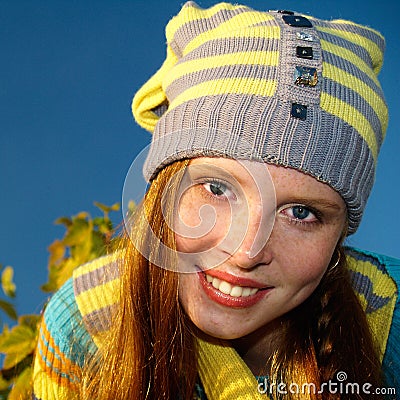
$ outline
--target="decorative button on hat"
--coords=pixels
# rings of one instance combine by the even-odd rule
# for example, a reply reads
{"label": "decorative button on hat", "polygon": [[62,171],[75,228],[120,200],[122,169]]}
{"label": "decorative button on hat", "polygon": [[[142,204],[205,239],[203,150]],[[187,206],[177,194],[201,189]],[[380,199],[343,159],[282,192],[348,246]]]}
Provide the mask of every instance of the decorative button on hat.
{"label": "decorative button on hat", "polygon": [[295,85],[311,86],[311,87],[315,86],[318,82],[318,76],[316,68],[304,67],[300,66],[296,66],[295,69]]}
{"label": "decorative button on hat", "polygon": [[298,46],[296,48],[296,56],[300,58],[312,59],[313,57],[313,51],[312,47],[308,47]]}
{"label": "decorative button on hat", "polygon": [[306,18],[302,16],[296,15],[284,15],[283,18],[284,22],[291,26],[296,27],[310,27],[311,29],[312,25],[311,22]]}
{"label": "decorative button on hat", "polygon": [[386,131],[388,120],[387,108],[377,76],[382,66],[384,39],[377,31],[348,21],[340,20],[327,21],[291,12],[260,12],[245,6],[221,3],[204,10],[193,2],[188,2],[166,27],[167,56],[159,71],[137,92],[132,105],[134,116],[139,124],[153,133],[152,145],[144,167],[144,175],[150,181],[163,166],[180,159],[204,156],[214,156],[254,160],[297,169],[327,183],[343,197],[348,209],[349,234],[357,229],[373,183],[378,153]]}

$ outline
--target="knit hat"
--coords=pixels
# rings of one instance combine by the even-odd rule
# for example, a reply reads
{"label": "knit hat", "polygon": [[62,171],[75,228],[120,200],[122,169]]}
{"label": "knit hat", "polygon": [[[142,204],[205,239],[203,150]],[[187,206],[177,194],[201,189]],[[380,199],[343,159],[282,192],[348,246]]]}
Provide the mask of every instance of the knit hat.
{"label": "knit hat", "polygon": [[377,78],[383,62],[384,39],[376,30],[344,20],[326,21],[288,11],[259,12],[245,6],[222,3],[205,10],[193,2],[188,2],[166,27],[167,49],[166,59],[158,71],[135,95],[132,106],[134,117],[141,126],[153,133],[153,139],[144,168],[145,179],[151,180],[161,168],[176,160],[204,156],[211,157],[215,156],[260,161],[293,168],[308,174],[328,184],[342,196],[348,208],[349,233],[353,233],[359,225],[374,179],[377,157],[387,128],[388,113],[382,90]]}

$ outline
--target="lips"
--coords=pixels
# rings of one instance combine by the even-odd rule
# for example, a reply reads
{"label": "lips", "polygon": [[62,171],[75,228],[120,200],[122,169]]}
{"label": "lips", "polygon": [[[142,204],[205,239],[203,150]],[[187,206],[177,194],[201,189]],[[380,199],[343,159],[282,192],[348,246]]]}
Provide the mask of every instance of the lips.
{"label": "lips", "polygon": [[242,308],[249,307],[255,304],[267,295],[273,288],[272,286],[267,286],[255,281],[249,279],[236,277],[232,275],[219,271],[214,270],[211,275],[208,270],[207,273],[202,271],[198,273],[199,279],[203,289],[208,296],[212,300],[222,305],[237,308]]}

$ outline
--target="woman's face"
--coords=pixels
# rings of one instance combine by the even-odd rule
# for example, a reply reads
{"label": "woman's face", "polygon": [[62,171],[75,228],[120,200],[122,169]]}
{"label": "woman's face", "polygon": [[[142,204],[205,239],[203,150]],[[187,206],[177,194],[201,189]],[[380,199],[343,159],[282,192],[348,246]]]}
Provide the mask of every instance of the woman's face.
{"label": "woman's face", "polygon": [[212,336],[227,339],[240,338],[257,330],[302,303],[316,289],[334,254],[335,248],[345,227],[346,215],[346,206],[340,195],[327,185],[307,175],[293,169],[253,162],[243,162],[221,158],[197,158],[192,161],[186,174],[178,205],[176,220],[176,241],[180,259],[181,268],[179,293],[181,304],[195,325],[204,332]]}

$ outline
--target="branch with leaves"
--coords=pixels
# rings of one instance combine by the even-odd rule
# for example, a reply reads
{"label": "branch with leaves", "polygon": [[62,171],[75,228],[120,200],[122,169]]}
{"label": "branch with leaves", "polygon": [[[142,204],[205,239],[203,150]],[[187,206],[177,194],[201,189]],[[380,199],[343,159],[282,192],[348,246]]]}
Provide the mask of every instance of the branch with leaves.
{"label": "branch with leaves", "polygon": [[[48,248],[49,253],[48,266],[48,280],[40,289],[47,293],[57,291],[71,276],[74,268],[114,250],[118,243],[112,222],[109,216],[111,212],[119,211],[120,207],[118,203],[109,206],[96,202],[96,207],[102,211],[102,215],[92,218],[88,212],[81,212],[72,217],[61,217],[55,222],[64,226],[65,232],[63,238],[54,240]],[[30,400],[32,375],[32,364],[37,341],[38,331],[41,315],[26,315],[18,316],[14,303],[16,295],[16,286],[13,280],[14,270],[10,265],[4,268],[0,265],[1,277],[1,286],[5,299],[0,299],[0,310],[10,319],[17,322],[10,328],[5,323],[0,334],[0,352],[3,356],[3,364],[0,373],[0,400],[6,399],[13,400]],[[130,208],[134,208],[133,203]]]}

